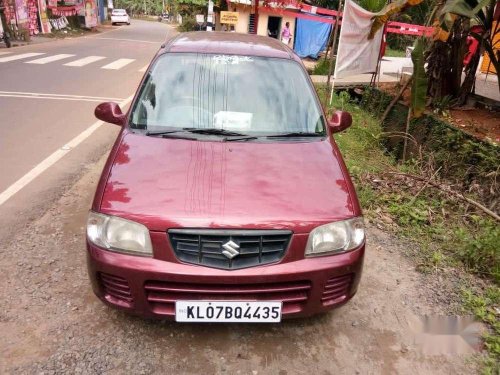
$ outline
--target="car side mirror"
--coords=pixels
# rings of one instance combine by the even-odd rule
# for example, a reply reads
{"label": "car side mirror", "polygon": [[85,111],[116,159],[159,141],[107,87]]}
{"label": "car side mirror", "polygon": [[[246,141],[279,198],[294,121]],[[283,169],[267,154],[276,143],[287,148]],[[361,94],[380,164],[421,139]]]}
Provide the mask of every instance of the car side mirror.
{"label": "car side mirror", "polygon": [[352,122],[352,117],[350,113],[346,111],[336,111],[330,120],[328,120],[328,125],[332,133],[335,133],[340,132],[346,129],[351,126]]}
{"label": "car side mirror", "polygon": [[125,125],[125,120],[126,116],[122,113],[121,109],[117,103],[111,102],[106,102],[98,105],[95,109],[94,113],[96,118],[103,121],[121,126]]}

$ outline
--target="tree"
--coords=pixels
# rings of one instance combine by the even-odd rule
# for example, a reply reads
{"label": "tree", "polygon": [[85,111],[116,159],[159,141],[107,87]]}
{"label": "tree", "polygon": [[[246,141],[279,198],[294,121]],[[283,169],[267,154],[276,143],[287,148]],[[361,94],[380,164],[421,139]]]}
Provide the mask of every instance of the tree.
{"label": "tree", "polygon": [[[422,49],[427,65],[427,74],[430,78],[427,92],[435,103],[447,97],[451,99],[452,104],[461,105],[465,103],[468,96],[474,89],[475,75],[481,54],[487,52],[496,70],[500,72],[499,56],[495,54],[493,43],[494,37],[500,30],[499,11],[496,20],[494,10],[498,0],[444,0],[436,4],[428,20],[428,25],[432,24],[435,28],[433,39]],[[397,14],[409,7],[417,0],[400,0],[385,7],[375,18],[372,28],[371,35],[387,21],[391,15]],[[478,40],[479,46],[466,69],[466,77],[462,84],[463,61],[467,48],[467,39],[469,35]],[[481,26],[473,30],[470,26]]]}

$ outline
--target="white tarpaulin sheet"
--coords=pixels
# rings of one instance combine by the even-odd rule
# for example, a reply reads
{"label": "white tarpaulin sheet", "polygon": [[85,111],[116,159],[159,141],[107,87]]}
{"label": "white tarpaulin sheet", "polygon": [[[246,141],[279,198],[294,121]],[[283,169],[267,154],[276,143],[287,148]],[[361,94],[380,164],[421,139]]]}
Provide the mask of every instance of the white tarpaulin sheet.
{"label": "white tarpaulin sheet", "polygon": [[342,20],[335,69],[334,78],[341,78],[364,73],[375,73],[377,64],[383,32],[382,27],[372,40],[368,40],[368,36],[372,23],[371,19],[375,14],[368,11],[362,8],[351,0],[346,0]]}

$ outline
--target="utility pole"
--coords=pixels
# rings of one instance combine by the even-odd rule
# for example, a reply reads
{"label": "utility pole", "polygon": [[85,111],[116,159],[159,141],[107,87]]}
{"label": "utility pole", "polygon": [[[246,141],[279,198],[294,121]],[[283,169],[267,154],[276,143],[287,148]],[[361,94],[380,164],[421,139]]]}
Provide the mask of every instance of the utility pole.
{"label": "utility pole", "polygon": [[212,0],[209,0],[208,2],[207,21],[206,31],[213,31],[215,27],[214,12],[213,10],[214,4]]}
{"label": "utility pole", "polygon": [[147,13],[146,0],[144,0],[144,13],[146,16]]}

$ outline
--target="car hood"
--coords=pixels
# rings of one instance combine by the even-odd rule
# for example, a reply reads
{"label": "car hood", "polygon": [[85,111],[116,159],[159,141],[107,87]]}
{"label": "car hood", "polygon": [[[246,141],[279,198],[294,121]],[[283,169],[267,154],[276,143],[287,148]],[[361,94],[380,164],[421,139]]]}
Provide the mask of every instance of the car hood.
{"label": "car hood", "polygon": [[118,146],[103,193],[100,208],[101,212],[119,216],[142,223],[152,230],[162,231],[171,228],[187,227],[192,228],[230,228],[289,229],[297,233],[307,233],[314,227],[323,223],[359,215],[359,208],[352,185],[337,150],[328,139],[303,142],[219,142],[150,137],[126,132]]}

